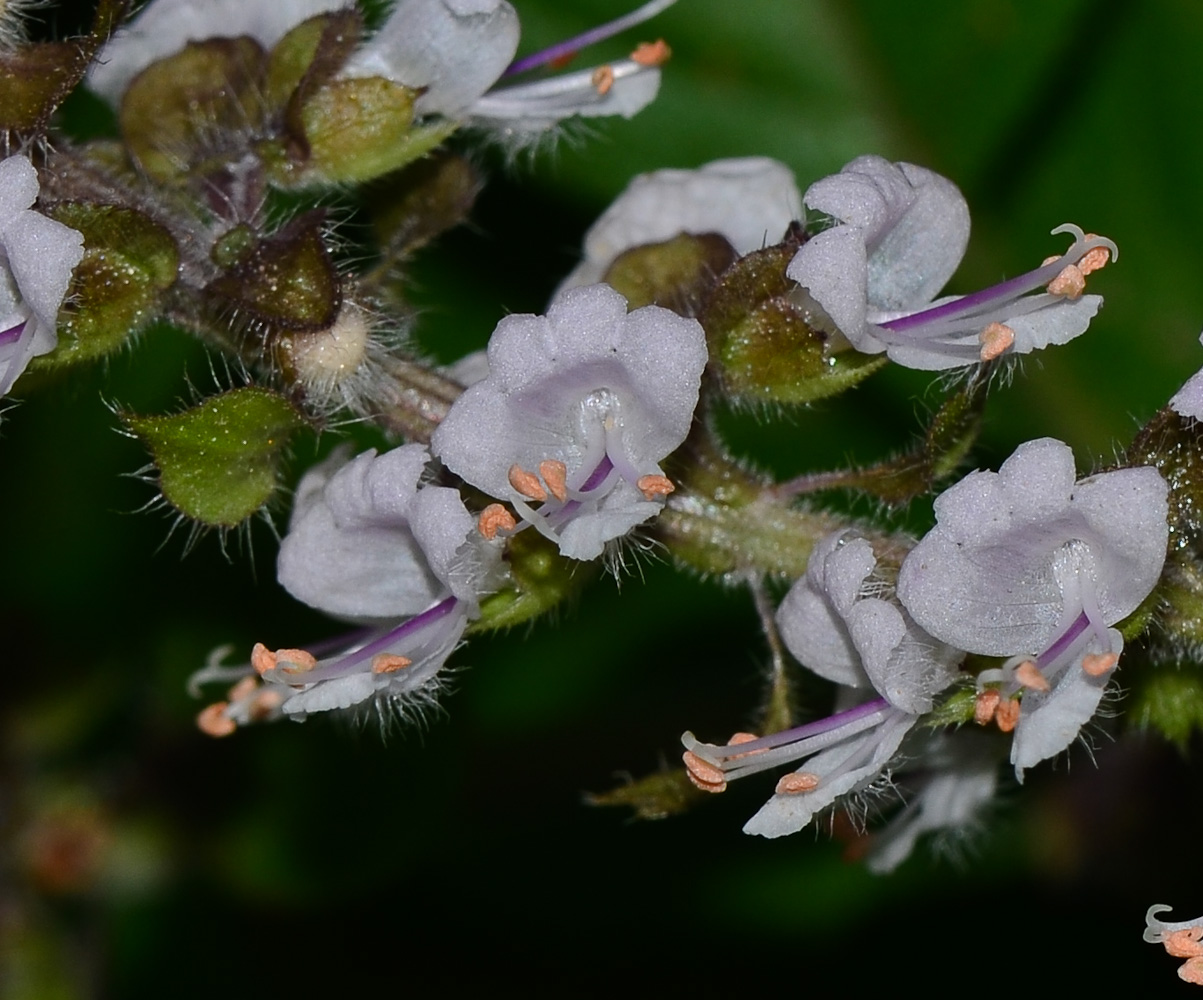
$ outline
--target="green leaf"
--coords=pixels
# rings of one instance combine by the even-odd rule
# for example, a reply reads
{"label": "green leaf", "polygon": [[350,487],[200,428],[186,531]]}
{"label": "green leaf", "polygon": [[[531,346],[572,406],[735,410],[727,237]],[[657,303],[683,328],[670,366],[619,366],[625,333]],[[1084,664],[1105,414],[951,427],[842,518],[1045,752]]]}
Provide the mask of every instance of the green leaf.
{"label": "green leaf", "polygon": [[165,416],[121,415],[126,426],[146,443],[153,456],[163,497],[185,516],[207,527],[232,528],[263,508],[277,488],[280,459],[292,433],[306,424],[303,418],[286,399],[267,389],[247,386],[216,396],[182,413]]}

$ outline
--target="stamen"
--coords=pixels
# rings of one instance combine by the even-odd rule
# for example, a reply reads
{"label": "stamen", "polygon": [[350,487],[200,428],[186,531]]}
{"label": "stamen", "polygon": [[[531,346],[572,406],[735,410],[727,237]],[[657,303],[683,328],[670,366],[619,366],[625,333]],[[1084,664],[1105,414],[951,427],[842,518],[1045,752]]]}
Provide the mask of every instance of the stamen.
{"label": "stamen", "polygon": [[1016,728],[1021,714],[1021,708],[1019,700],[1014,698],[1000,699],[995,714],[995,719],[999,729],[1004,733],[1010,733]]}
{"label": "stamen", "polygon": [[1047,291],[1051,294],[1073,300],[1079,299],[1086,287],[1085,276],[1077,265],[1069,263],[1047,286]]}
{"label": "stamen", "polygon": [[509,470],[508,475],[508,480],[511,486],[521,495],[535,501],[546,501],[547,494],[536,475],[522,468],[517,464],[513,464]]}
{"label": "stamen", "polygon": [[1118,656],[1112,652],[1107,654],[1088,654],[1083,658],[1081,666],[1084,672],[1093,677],[1099,677],[1111,670],[1118,663]]}
{"label": "stamen", "polygon": [[278,690],[265,688],[258,693],[251,704],[248,711],[249,718],[253,721],[262,721],[272,715],[282,704],[284,700],[284,694]]}
{"label": "stamen", "polygon": [[280,660],[289,665],[278,668],[284,673],[289,674],[306,673],[314,669],[318,662],[312,654],[302,649],[281,649],[276,651],[275,656],[278,664]]}
{"label": "stamen", "polygon": [[515,75],[543,65],[560,62],[570,58],[582,49],[634,27],[658,14],[673,4],[676,0],[652,0],[632,12],[530,56],[514,61],[506,70],[502,77]]}
{"label": "stamen", "polygon": [[1191,958],[1179,968],[1178,973],[1179,978],[1188,983],[1196,985],[1203,985],[1203,962],[1198,958]]}
{"label": "stamen", "polygon": [[997,322],[990,322],[978,336],[981,344],[980,357],[983,362],[992,360],[1000,356],[1014,344],[1015,338],[1014,330],[1004,324]]}
{"label": "stamen", "polygon": [[235,722],[227,717],[224,713],[229,706],[228,702],[221,701],[208,706],[198,714],[196,721],[199,729],[208,736],[218,738],[230,735],[236,730],[237,726]]}
{"label": "stamen", "polygon": [[1203,956],[1203,945],[1199,942],[1203,934],[1203,927],[1196,926],[1172,931],[1163,937],[1162,942],[1168,954],[1174,957],[1188,958]]}
{"label": "stamen", "polygon": [[395,672],[410,666],[413,662],[409,657],[393,654],[378,654],[371,660],[371,669],[374,674],[383,674]]}
{"label": "stamen", "polygon": [[516,527],[516,521],[512,514],[500,503],[495,503],[487,506],[481,513],[478,520],[478,529],[483,537],[487,540],[493,540],[500,530],[513,531]]}
{"label": "stamen", "polygon": [[259,686],[258,680],[254,677],[250,676],[246,676],[230,689],[227,695],[228,701],[232,703],[239,702],[253,694]]}
{"label": "stamen", "polygon": [[1015,667],[1014,675],[1016,682],[1026,688],[1036,691],[1048,692],[1052,686],[1033,661],[1027,660]]}
{"label": "stamen", "polygon": [[728,740],[727,745],[730,746],[738,745],[757,740],[759,738],[756,734],[745,732],[737,732]]}
{"label": "stamen", "polygon": [[555,498],[562,503],[567,500],[567,469],[565,463],[557,460],[543,460],[539,466],[539,471],[548,489]]}
{"label": "stamen", "polygon": [[809,772],[795,772],[783,776],[778,782],[774,792],[779,795],[788,795],[799,794],[811,791],[818,787],[820,780],[819,776]]}
{"label": "stamen", "polygon": [[992,720],[1001,700],[1001,694],[997,689],[991,688],[978,693],[975,700],[974,719],[977,724],[983,726],[988,725]]}
{"label": "stamen", "polygon": [[660,475],[643,475],[636,482],[636,486],[643,494],[647,500],[653,500],[658,497],[665,496],[675,491],[675,486],[667,477]]}
{"label": "stamen", "polygon": [[663,65],[671,58],[672,50],[663,39],[658,39],[655,43],[649,43],[645,42],[638,45],[630,55],[630,59],[641,66],[656,66]]}
{"label": "stamen", "polygon": [[[1100,269],[1110,261],[1111,257],[1110,250],[1105,246],[1098,246],[1087,252],[1076,265],[1083,275],[1088,275]],[[1088,241],[1098,239],[1098,234],[1085,234],[1084,239]]]}
{"label": "stamen", "polygon": [[28,321],[23,321],[8,329],[0,331],[0,346],[5,346],[17,342],[20,338]]}
{"label": "stamen", "polygon": [[256,643],[251,654],[251,665],[260,676],[276,668],[277,660],[276,654],[271,651],[262,643]]}
{"label": "stamen", "polygon": [[682,756],[690,781],[701,790],[714,793],[725,791],[727,783],[724,773],[719,767],[704,760],[690,751],[685,751]]}
{"label": "stamen", "polygon": [[598,67],[594,70],[591,78],[592,84],[599,94],[604,96],[612,89],[615,79],[614,69],[608,65],[603,65]]}

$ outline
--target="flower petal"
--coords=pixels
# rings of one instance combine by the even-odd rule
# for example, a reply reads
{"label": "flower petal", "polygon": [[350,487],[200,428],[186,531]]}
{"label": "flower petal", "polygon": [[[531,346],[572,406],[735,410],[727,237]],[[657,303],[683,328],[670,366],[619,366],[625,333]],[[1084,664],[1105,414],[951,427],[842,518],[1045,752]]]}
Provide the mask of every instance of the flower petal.
{"label": "flower petal", "polygon": [[415,104],[416,113],[459,117],[494,84],[512,60],[521,35],[517,13],[506,0],[400,0],[376,35],[350,59],[341,74],[348,77],[382,77],[413,88],[426,88]]}

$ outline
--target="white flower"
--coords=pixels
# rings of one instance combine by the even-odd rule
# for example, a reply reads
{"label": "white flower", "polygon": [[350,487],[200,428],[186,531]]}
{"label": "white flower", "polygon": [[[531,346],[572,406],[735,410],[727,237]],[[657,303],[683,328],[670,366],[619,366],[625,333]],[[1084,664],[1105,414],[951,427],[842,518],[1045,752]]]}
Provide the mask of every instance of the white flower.
{"label": "white flower", "polygon": [[778,161],[761,157],[717,160],[695,170],[664,169],[636,177],[585,234],[584,259],[561,285],[561,290],[600,281],[617,256],[631,247],[666,241],[682,233],[696,234],[716,233],[724,237],[741,256],[779,240],[791,222],[801,216],[800,196],[791,171]]}
{"label": "white flower", "polygon": [[778,610],[777,620],[783,641],[799,662],[824,678],[848,687],[880,691],[895,706],[917,715],[931,711],[933,695],[952,682],[963,653],[926,635],[896,601],[882,597],[882,585],[872,578],[877,561],[870,542],[849,529],[826,536],[817,543],[808,562],[807,573],[792,586]]}
{"label": "white flower", "polygon": [[808,209],[832,217],[838,224],[811,237],[800,249],[786,271],[826,313],[857,351],[886,354],[897,363],[920,370],[942,370],[1067,342],[1085,331],[1102,302],[1099,296],[1082,295],[1086,276],[1119,253],[1111,241],[1084,233],[1069,223],[1052,231],[1074,235],[1074,244],[1063,255],[1049,258],[1040,268],[968,296],[934,299],[958,266],[969,238],[969,213],[961,193],[950,181],[931,171],[908,163],[892,164],[878,156],[862,156],[808,188],[803,200]]}
{"label": "white flower", "polygon": [[201,728],[212,735],[226,735],[238,725],[286,716],[300,718],[315,712],[348,709],[367,704],[402,715],[432,703],[440,670],[459,642],[470,617],[478,613],[478,597],[493,585],[499,553],[481,538],[455,490],[418,484],[430,456],[422,446],[407,445],[378,456],[371,450],[348,462],[342,452],[307,473],[299,486],[290,531],[282,543],[278,566],[279,582],[300,600],[331,614],[373,626],[318,651],[257,647],[247,668],[208,667],[193,679],[193,685],[220,680],[239,679],[227,700],[209,706],[200,716]]}
{"label": "white flower", "polygon": [[628,313],[624,298],[605,284],[569,291],[551,306],[546,316],[514,315],[501,320],[488,345],[488,375],[458,398],[432,437],[432,450],[452,472],[489,495],[510,502],[524,520],[557,542],[563,555],[585,560],[599,557],[606,543],[658,513],[671,486],[658,464],[684,441],[691,424],[706,358],[705,338],[699,323],[653,305]]}
{"label": "white flower", "polygon": [[[467,120],[518,137],[546,129],[572,116],[634,115],[655,97],[660,81],[655,59],[635,56],[603,66],[525,84],[494,87],[502,77],[551,61],[555,54],[539,54],[512,64],[520,33],[516,11],[506,0],[399,0],[379,32],[348,61],[341,74],[347,77],[381,77],[424,91],[415,103],[415,113]],[[568,54],[652,17],[671,4],[674,0],[654,0],[628,15],[554,48],[551,53]]]}
{"label": "white flower", "polygon": [[136,19],[121,28],[101,49],[87,76],[88,86],[113,104],[118,104],[132,79],[152,63],[181,51],[189,43],[214,38],[251,37],[266,48],[272,47],[293,27],[314,16],[351,6],[355,0],[187,0],[153,0],[143,7]]}
{"label": "white flower", "polygon": [[762,738],[741,734],[725,747],[701,743],[690,733],[684,734],[685,762],[696,785],[710,791],[722,791],[728,780],[802,760],[802,768],[781,778],[774,795],[744,827],[744,832],[774,838],[797,832],[840,797],[870,785],[886,771],[909,731],[932,706],[933,697],[953,680],[960,653],[923,634],[894,602],[864,593],[877,562],[869,541],[847,530],[822,539],[812,554],[806,576],[796,583],[777,612],[783,640],[803,664],[846,687],[842,701],[855,698],[861,702],[831,717]]}
{"label": "white flower", "polygon": [[18,155],[0,161],[0,344],[0,396],[6,395],[32,358],[52,351],[57,344],[56,319],[74,270],[83,258],[83,234],[32,210],[40,189],[36,170],[28,158]]}
{"label": "white flower", "polygon": [[[906,557],[898,577],[898,597],[917,623],[936,638],[969,652],[1010,658],[1001,669],[980,675],[979,722],[996,716],[1005,729],[1016,726],[1011,758],[1017,774],[1067,748],[1096,710],[1123,646],[1122,637],[1112,626],[1133,612],[1153,589],[1161,573],[1168,537],[1166,483],[1153,467],[1122,469],[1077,481],[1070,447],[1051,438],[1023,443],[997,472],[974,472],[935,499],[936,525]],[[1022,690],[1022,703],[1012,700]]]}

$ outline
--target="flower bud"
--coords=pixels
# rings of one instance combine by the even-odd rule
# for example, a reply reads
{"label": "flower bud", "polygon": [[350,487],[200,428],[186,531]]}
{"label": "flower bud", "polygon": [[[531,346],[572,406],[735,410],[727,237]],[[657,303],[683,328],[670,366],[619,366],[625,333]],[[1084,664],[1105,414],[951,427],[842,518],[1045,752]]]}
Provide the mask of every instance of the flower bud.
{"label": "flower bud", "polygon": [[121,415],[126,427],[145,442],[152,454],[163,499],[184,516],[202,526],[224,529],[235,527],[266,505],[277,487],[280,461],[292,432],[304,425],[304,419],[286,399],[261,387],[244,387],[216,396],[178,414],[159,416]]}

